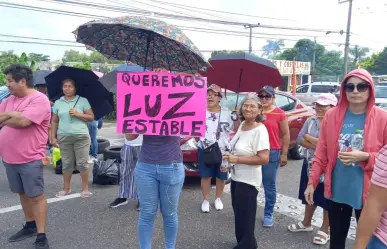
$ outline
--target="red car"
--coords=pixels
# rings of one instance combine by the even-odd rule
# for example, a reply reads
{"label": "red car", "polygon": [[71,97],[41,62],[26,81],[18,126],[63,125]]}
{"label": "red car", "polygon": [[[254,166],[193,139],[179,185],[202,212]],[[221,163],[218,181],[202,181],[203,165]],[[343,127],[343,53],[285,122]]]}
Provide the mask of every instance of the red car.
{"label": "red car", "polygon": [[[277,106],[286,112],[288,117],[290,133],[290,139],[289,154],[290,158],[297,160],[301,159],[301,155],[302,147],[296,144],[296,139],[307,118],[314,115],[314,111],[303,103],[297,98],[286,92],[276,91],[276,97],[275,101]],[[181,148],[183,152],[183,164],[184,162],[186,176],[199,176],[198,167],[198,152],[195,141],[192,137],[188,137],[181,140]],[[222,99],[221,105],[223,109],[233,110],[235,106],[237,94],[235,93],[227,93],[225,98]],[[238,103],[244,98],[245,94],[240,93]],[[234,134],[231,134],[232,137]]]}

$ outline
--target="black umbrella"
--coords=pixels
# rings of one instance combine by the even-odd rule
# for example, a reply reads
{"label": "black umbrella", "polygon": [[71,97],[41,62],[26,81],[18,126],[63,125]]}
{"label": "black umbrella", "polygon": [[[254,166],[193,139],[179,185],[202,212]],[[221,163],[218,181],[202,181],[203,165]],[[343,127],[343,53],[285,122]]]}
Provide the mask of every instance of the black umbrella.
{"label": "black umbrella", "polygon": [[70,79],[74,80],[77,88],[77,94],[81,96],[86,98],[89,102],[92,108],[96,120],[100,119],[113,111],[114,103],[113,94],[106,90],[106,88],[98,81],[98,77],[93,71],[87,70],[71,67],[66,66],[62,66],[47,76],[45,78],[47,85],[48,94],[51,101],[54,101],[60,98],[63,94],[62,85],[62,81],[66,79]]}
{"label": "black umbrella", "polygon": [[45,77],[49,75],[49,74],[53,72],[49,70],[41,70],[33,72],[33,84],[34,86],[41,85],[46,85]]}

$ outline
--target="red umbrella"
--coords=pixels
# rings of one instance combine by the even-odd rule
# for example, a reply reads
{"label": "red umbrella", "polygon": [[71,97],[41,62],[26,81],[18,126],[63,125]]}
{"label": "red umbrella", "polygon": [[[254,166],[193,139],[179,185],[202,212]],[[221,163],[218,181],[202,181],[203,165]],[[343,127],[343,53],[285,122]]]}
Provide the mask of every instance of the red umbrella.
{"label": "red umbrella", "polygon": [[212,67],[207,67],[206,71],[201,71],[200,74],[207,77],[207,81],[211,84],[216,84],[224,88],[238,93],[241,92],[256,92],[264,86],[269,85],[277,87],[283,84],[283,80],[276,66],[269,60],[255,56],[255,55],[247,53],[239,53],[237,54],[222,54],[212,57],[209,61]]}

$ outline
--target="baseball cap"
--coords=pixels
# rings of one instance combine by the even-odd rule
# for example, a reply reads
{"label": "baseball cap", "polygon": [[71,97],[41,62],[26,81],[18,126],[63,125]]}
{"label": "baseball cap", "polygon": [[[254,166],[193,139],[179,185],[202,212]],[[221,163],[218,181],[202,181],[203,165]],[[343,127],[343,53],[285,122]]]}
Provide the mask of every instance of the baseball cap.
{"label": "baseball cap", "polygon": [[336,106],[338,102],[337,98],[332,94],[328,93],[322,93],[315,102],[312,103],[315,104],[319,104],[323,106],[327,106],[329,105]]}
{"label": "baseball cap", "polygon": [[269,94],[269,95],[273,96],[275,95],[275,91],[273,87],[268,85],[265,85],[263,88],[258,91],[258,93],[262,92],[263,91]]}
{"label": "baseball cap", "polygon": [[218,93],[222,98],[222,94],[221,91],[222,91],[221,87],[215,84],[211,84],[207,89],[207,91],[211,90],[215,92],[216,93]]}

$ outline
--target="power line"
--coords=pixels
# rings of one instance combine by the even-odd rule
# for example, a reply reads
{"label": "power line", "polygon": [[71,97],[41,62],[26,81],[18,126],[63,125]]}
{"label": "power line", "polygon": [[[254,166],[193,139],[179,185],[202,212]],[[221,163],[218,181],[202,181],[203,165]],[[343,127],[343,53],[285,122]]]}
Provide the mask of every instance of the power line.
{"label": "power line", "polygon": [[[214,34],[234,36],[249,37],[247,32],[238,31],[234,31],[221,29],[210,29],[200,28],[194,27],[182,26],[182,30],[190,31],[195,32],[209,33]],[[40,12],[48,12],[56,14],[68,15],[72,16],[85,17],[89,19],[90,15],[76,12],[72,12],[59,10],[54,10],[31,6],[27,6],[29,10]],[[260,33],[255,33],[265,36],[252,36],[253,38],[262,39],[279,39],[291,41],[297,41],[300,39],[291,39],[284,37],[272,37],[273,35],[277,36],[278,35],[287,36],[287,34],[280,34]],[[341,43],[326,42],[324,43],[321,42],[321,44],[332,45],[341,45]],[[13,6],[12,8],[19,9],[19,6]],[[100,18],[108,18],[105,16],[97,16]],[[305,37],[305,35],[300,34],[299,37]],[[288,34],[290,35],[298,36],[294,34]],[[1,3],[0,1],[0,6],[2,6]],[[7,5],[3,7],[8,7]],[[11,4],[14,5],[16,4]]]}
{"label": "power line", "polygon": [[[50,9],[43,8],[25,5],[12,4],[0,2],[0,6],[19,9],[23,9],[32,11],[52,13],[53,14],[66,15],[87,18],[109,18],[106,16],[94,15],[76,12],[70,11]],[[184,30],[195,32],[212,33],[210,34],[226,35],[235,36],[248,37],[248,32],[236,31],[220,29],[208,29],[195,27],[179,26]],[[279,39],[291,41],[298,41],[298,39],[292,39],[281,37],[283,36],[288,37],[286,36],[303,37],[311,37],[311,35],[301,34],[300,35],[296,34],[285,34],[263,33],[254,33],[255,34],[264,35],[262,36],[253,36],[253,38],[262,39]],[[326,42],[320,42],[320,44],[325,45],[343,45],[342,43]],[[312,36],[315,37],[326,37],[324,36]],[[271,37],[275,35],[277,37]]]}
{"label": "power line", "polygon": [[184,7],[192,9],[198,9],[210,12],[221,13],[233,15],[248,17],[260,18],[265,19],[275,20],[286,21],[295,21],[297,20],[288,19],[276,18],[272,17],[262,16],[251,15],[243,13],[230,12],[217,10],[205,8],[191,6],[187,5],[172,3],[164,1],[152,0],[153,2],[157,2],[163,4],[169,5],[171,6]]}
{"label": "power line", "polygon": [[[249,23],[239,22],[232,22],[220,20],[212,19],[208,19],[197,17],[189,17],[164,13],[152,11],[145,11],[133,9],[125,8],[121,8],[116,6],[106,5],[99,5],[93,4],[86,2],[76,2],[68,0],[52,0],[52,2],[59,3],[68,3],[77,6],[89,7],[104,10],[123,13],[130,12],[135,12],[140,13],[146,15],[151,15],[153,14],[161,17],[180,20],[187,21],[187,20],[192,21],[199,21],[220,24],[235,26],[244,26],[249,25]],[[329,29],[313,29],[297,27],[276,26],[270,25],[266,25],[260,24],[260,28],[266,28],[288,30],[293,30],[315,32],[323,32],[325,33],[332,30]],[[333,31],[336,32],[341,32],[339,31]]]}
{"label": "power line", "polygon": [[[75,45],[65,44],[54,43],[44,42],[29,41],[11,40],[0,40],[1,43],[15,43],[26,44],[43,45],[56,46],[67,47],[71,47],[87,48],[83,45],[79,45],[73,44]],[[215,49],[213,50],[200,50],[200,52],[204,53],[208,53],[216,51],[247,51],[249,50],[237,49]],[[38,39],[40,38],[36,38],[28,37],[28,39]],[[48,39],[39,39],[42,40],[49,40],[54,41],[56,40]],[[67,42],[69,41],[58,40],[56,41],[63,42]],[[256,51],[261,51],[263,52],[265,50],[253,50]],[[281,48],[284,49],[288,49],[286,48]]]}

